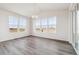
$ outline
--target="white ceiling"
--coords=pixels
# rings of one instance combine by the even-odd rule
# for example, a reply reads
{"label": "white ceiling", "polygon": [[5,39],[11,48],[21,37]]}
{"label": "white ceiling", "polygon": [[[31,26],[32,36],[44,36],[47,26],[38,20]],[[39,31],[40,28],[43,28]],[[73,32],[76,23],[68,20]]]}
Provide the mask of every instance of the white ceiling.
{"label": "white ceiling", "polygon": [[0,8],[6,9],[10,11],[12,11],[18,13],[22,15],[28,16],[29,15],[34,15],[40,12],[46,11],[46,12],[58,10],[64,10],[68,9],[68,8],[70,4],[68,3],[0,3]]}

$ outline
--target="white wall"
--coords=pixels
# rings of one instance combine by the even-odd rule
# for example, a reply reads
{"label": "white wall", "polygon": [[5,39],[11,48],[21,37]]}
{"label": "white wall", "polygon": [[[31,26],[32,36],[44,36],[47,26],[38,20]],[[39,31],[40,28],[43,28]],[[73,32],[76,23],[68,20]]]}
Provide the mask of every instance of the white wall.
{"label": "white wall", "polygon": [[[28,25],[27,24],[26,31],[24,32],[19,32],[11,33],[9,32],[8,21],[9,18],[7,17],[13,15],[17,17],[18,18],[21,16],[23,16],[18,14],[2,9],[0,9],[0,42],[3,41],[9,40],[21,37],[26,36],[30,35],[29,34],[29,25]],[[29,24],[29,19],[28,21],[27,19],[28,22],[27,23]],[[25,17],[24,15],[23,17]]]}
{"label": "white wall", "polygon": [[49,12],[41,12],[37,15],[40,16],[46,16],[44,17],[52,16],[56,16],[57,17],[56,21],[57,19],[57,24],[56,27],[57,25],[56,31],[58,32],[54,33],[48,33],[34,32],[33,30],[32,35],[43,37],[55,39],[60,40],[68,41],[68,36],[67,38],[68,34],[68,11],[51,11]]}
{"label": "white wall", "polygon": [[72,45],[72,11],[69,11],[68,23],[68,40]]}

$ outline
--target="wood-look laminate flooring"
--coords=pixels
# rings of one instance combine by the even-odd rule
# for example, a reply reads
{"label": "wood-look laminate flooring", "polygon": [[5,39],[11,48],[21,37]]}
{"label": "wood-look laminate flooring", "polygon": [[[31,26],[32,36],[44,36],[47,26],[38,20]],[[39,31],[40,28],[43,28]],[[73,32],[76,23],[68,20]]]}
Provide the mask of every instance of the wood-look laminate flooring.
{"label": "wood-look laminate flooring", "polygon": [[18,39],[5,41],[0,43],[0,55],[76,55],[75,51],[74,50],[70,44],[64,42],[56,41],[52,39],[53,40],[49,39],[43,38],[31,36],[27,37],[21,38]]}

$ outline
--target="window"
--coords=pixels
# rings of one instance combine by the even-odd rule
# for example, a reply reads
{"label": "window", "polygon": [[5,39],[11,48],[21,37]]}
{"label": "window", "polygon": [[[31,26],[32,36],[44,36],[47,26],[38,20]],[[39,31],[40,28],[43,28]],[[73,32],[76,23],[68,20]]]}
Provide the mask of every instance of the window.
{"label": "window", "polygon": [[48,24],[47,23],[47,19],[46,18],[42,18],[41,20],[41,24],[42,32],[47,32],[47,28]]}
{"label": "window", "polygon": [[77,31],[79,35],[79,9],[77,12]]}
{"label": "window", "polygon": [[72,42],[74,47],[78,54],[79,54],[79,5],[78,3],[75,7],[74,5],[74,10],[72,12]]}
{"label": "window", "polygon": [[25,31],[26,25],[26,18],[20,17],[19,24],[19,31],[21,32]]}
{"label": "window", "polygon": [[41,23],[40,25],[40,19],[37,20],[36,18],[35,23],[35,29],[37,32],[41,32],[41,26],[40,28]]}
{"label": "window", "polygon": [[9,16],[9,28],[10,32],[17,32],[18,31],[18,27],[17,29],[18,25],[17,27],[18,24],[18,21],[16,17],[12,16]]}
{"label": "window", "polygon": [[48,32],[56,32],[56,17],[49,17],[48,20]]}
{"label": "window", "polygon": [[35,25],[35,30],[39,32],[48,32],[55,33],[56,31],[56,17],[50,17],[46,18],[38,18],[34,21]]}
{"label": "window", "polygon": [[79,4],[77,5],[77,9],[76,14],[77,12],[76,18],[77,16],[76,21],[76,48],[79,52]]}
{"label": "window", "polygon": [[26,27],[26,18],[24,17],[17,18],[16,16],[9,16],[9,31],[12,32],[18,32],[18,30],[21,32],[25,31]]}

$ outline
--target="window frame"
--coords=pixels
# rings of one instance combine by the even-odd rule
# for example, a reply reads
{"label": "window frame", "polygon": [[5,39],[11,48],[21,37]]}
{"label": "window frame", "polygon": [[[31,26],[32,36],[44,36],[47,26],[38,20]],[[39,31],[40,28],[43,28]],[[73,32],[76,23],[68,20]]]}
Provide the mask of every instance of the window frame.
{"label": "window frame", "polygon": [[[55,28],[55,32],[50,32],[47,29],[49,29],[49,26],[51,26],[49,25],[49,19],[48,19],[50,17],[40,18],[39,16],[38,18],[35,19],[33,23],[35,22],[35,20],[38,21],[38,19],[40,19],[40,29],[42,29],[40,32],[43,32],[43,33],[56,33],[56,28]],[[46,29],[45,30],[47,30],[47,32],[44,32],[43,28],[44,24],[42,24],[42,21],[44,20],[45,21],[47,22],[47,25],[45,25],[45,27]],[[52,17],[55,17],[55,22],[56,22],[56,16],[52,16]],[[35,24],[35,29],[37,25]],[[33,30],[37,32],[36,29]],[[56,27],[56,23],[55,23],[55,27]],[[44,19],[42,20],[42,19]],[[52,19],[53,20],[53,19]],[[52,25],[53,26],[53,25]]]}
{"label": "window frame", "polygon": [[[27,21],[28,20],[24,17],[20,17],[19,20],[19,32],[24,32],[26,31]],[[22,30],[23,31],[21,31],[21,30]]]}
{"label": "window frame", "polygon": [[[25,29],[23,31],[20,31],[20,17],[14,16],[14,15],[13,16],[9,16],[9,20],[8,20],[8,27],[9,27],[9,31],[10,33],[15,33],[15,32],[25,32],[26,31],[26,27],[27,27],[27,18],[26,17],[23,17],[21,16],[23,18],[21,21],[23,21],[23,20],[26,21],[25,23],[26,23],[22,28]],[[16,27],[12,27],[14,25],[16,24]],[[12,31],[15,30],[15,28],[17,28],[17,30],[16,31]],[[10,29],[12,27],[13,30]],[[11,23],[12,23],[12,26]],[[13,21],[11,22],[11,21]],[[16,22],[16,23],[15,22]],[[16,23],[17,23],[17,24]],[[24,24],[24,23],[23,23]]]}
{"label": "window frame", "polygon": [[[16,16],[9,16],[9,21],[8,24],[9,24],[9,30],[11,33],[18,32],[18,20]],[[12,20],[12,24],[10,24],[10,22]],[[16,28],[16,31],[15,31],[15,28]],[[16,22],[16,24],[15,23]],[[12,29],[14,29],[12,30]],[[15,26],[15,27],[14,27]],[[14,31],[13,30],[14,30]]]}

